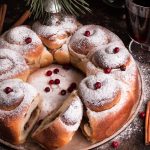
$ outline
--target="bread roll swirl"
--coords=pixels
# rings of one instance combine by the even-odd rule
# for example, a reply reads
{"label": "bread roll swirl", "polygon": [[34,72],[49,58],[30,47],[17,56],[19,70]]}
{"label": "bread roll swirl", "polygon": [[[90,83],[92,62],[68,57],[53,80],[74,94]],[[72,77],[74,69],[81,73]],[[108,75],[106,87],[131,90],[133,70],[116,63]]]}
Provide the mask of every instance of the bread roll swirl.
{"label": "bread roll swirl", "polygon": [[31,130],[37,119],[40,111],[39,110],[38,105],[40,101],[39,95],[38,94],[35,88],[19,79],[8,79],[10,80],[5,80],[1,82],[0,83],[0,125],[1,131],[0,138],[12,144],[19,144],[24,142],[27,136]]}
{"label": "bread roll swirl", "polygon": [[[85,105],[90,109],[97,112],[102,111],[108,109],[112,107],[120,100],[121,92],[119,83],[115,80],[110,75],[106,75],[101,73],[99,74],[89,76],[82,80],[79,86],[79,94]],[[95,87],[97,83],[100,83],[100,87],[99,85],[96,89]]]}
{"label": "bread roll swirl", "polygon": [[[6,82],[5,80],[5,84],[1,83],[3,84],[0,84],[0,109],[4,110],[9,111],[16,108],[22,101],[24,98],[24,94],[20,86],[20,83],[19,86],[17,82],[12,82],[10,79],[10,82]],[[7,88],[9,90],[10,88],[11,92],[9,93],[7,92]]]}
{"label": "bread roll swirl", "polygon": [[[99,49],[94,53],[91,59],[92,63],[94,63],[96,67],[107,68],[113,68],[111,69],[119,68],[120,66],[128,64],[130,57],[130,55],[128,51],[125,47],[121,45],[117,45],[116,43],[112,43]],[[115,51],[116,49],[116,53]]]}
{"label": "bread roll swirl", "polygon": [[91,51],[96,48],[100,46],[106,45],[113,42],[119,42],[122,46],[123,44],[121,40],[120,40],[118,36],[113,33],[105,28],[97,25],[86,25],[78,29],[75,33],[71,38],[69,45],[70,50],[75,52],[79,54],[86,55]]}
{"label": "bread roll swirl", "polygon": [[77,29],[78,25],[79,25],[77,21],[74,17],[68,16],[62,16],[52,15],[50,19],[47,22],[47,24],[42,24],[39,22],[35,22],[32,27],[35,32],[41,37],[41,39],[46,46],[50,49],[52,50],[60,48],[67,40],[69,36],[73,34]]}
{"label": "bread roll swirl", "polygon": [[[20,27],[16,27],[9,30],[2,35],[0,39],[0,47],[5,48],[13,49],[14,50],[22,54],[23,55],[28,55],[28,53],[35,52],[35,48],[40,45],[42,45],[42,43],[40,39],[36,34],[35,32],[34,32],[26,26],[18,26]],[[26,40],[27,38],[31,38],[31,42],[30,40],[27,44]]]}
{"label": "bread roll swirl", "polygon": [[29,74],[29,68],[24,59],[20,54],[12,50],[8,49],[0,49],[0,81],[1,81],[12,78],[19,78],[25,80],[26,80]]}

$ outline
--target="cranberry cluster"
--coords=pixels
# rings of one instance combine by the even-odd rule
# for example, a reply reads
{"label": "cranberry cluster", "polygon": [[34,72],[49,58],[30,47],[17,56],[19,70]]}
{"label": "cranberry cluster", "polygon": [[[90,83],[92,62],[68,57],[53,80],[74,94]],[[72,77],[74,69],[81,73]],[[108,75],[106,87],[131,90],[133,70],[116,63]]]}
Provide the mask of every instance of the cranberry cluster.
{"label": "cranberry cluster", "polygon": [[[45,75],[47,76],[51,76],[54,72],[54,74],[58,74],[59,73],[59,69],[55,68],[57,69],[52,70],[54,71],[48,70]],[[58,79],[52,80],[52,79],[47,83],[50,85],[54,84],[59,85],[60,84],[60,80]],[[43,90],[46,92],[50,92],[50,87],[47,87]]]}
{"label": "cranberry cluster", "polygon": [[[67,90],[64,89],[60,91],[60,94],[63,96],[67,94],[67,92],[70,93],[74,90],[76,89],[77,85],[74,81],[73,83],[71,83],[69,87],[68,86]],[[48,70],[45,75],[49,77],[50,76],[54,73],[54,74],[58,74],[59,73],[59,69],[57,67],[56,69],[52,70],[54,71]],[[50,86],[54,84],[56,85],[59,85],[60,83],[60,79],[54,79],[56,80],[51,79],[51,81],[50,79],[48,83]],[[44,91],[46,92],[50,92],[50,87],[48,86],[49,87],[45,87]],[[68,71],[69,67],[70,66],[65,66]]]}

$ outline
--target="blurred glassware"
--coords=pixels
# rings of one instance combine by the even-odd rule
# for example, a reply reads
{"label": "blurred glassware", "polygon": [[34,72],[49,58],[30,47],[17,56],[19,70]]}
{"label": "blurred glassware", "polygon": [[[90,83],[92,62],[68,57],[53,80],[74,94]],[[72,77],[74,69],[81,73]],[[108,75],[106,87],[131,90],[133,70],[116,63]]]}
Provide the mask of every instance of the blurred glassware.
{"label": "blurred glassware", "polygon": [[150,62],[150,0],[126,0],[126,17],[128,33],[132,40],[129,46],[129,49],[131,53],[135,56],[137,60],[144,62]]}

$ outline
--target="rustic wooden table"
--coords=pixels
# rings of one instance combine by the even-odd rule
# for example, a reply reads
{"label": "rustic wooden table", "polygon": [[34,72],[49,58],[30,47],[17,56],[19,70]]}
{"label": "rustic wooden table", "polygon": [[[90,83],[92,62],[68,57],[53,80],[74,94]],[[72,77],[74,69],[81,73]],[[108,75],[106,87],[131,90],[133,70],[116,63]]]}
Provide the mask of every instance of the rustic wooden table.
{"label": "rustic wooden table", "polygon": [[[101,25],[109,29],[118,35],[124,42],[127,47],[128,47],[130,40],[130,39],[126,32],[126,27],[124,11],[123,9],[118,9],[108,6],[101,1],[95,0],[89,0],[90,5],[91,3],[91,8],[93,11],[93,13],[80,16],[78,19],[79,19],[81,23],[86,24],[96,24]],[[117,141],[120,143],[118,150],[149,150],[150,146],[145,146],[144,143],[144,120],[140,119],[137,114],[137,116],[130,126],[113,140],[105,144],[94,149],[95,150],[109,150],[113,149],[111,146],[112,141]],[[25,7],[24,8],[25,4],[23,1],[17,0],[9,1],[11,0],[0,0],[0,4],[4,2],[8,4],[8,9],[4,27],[4,30],[8,29],[17,19],[24,11]],[[142,74],[143,82],[143,97],[144,101],[140,111],[144,111],[145,109],[146,103],[150,98],[150,64],[142,63],[141,63],[137,61],[137,63],[139,66]],[[8,150],[10,149],[4,146],[5,145],[0,145],[0,149],[3,150]],[[25,23],[29,23],[32,22],[32,18],[27,22]],[[135,54],[132,55],[135,57]]]}

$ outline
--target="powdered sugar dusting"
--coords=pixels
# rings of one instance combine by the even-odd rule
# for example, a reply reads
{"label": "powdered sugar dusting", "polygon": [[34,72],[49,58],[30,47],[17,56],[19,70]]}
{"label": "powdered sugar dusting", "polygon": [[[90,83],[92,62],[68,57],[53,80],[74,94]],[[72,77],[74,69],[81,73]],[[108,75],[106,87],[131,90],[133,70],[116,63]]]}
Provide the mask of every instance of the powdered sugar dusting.
{"label": "powdered sugar dusting", "polygon": [[74,131],[78,129],[80,125],[83,114],[83,109],[81,101],[79,97],[77,95],[75,98],[74,96],[72,102],[67,110],[62,114],[61,118],[64,117],[65,119],[66,120],[72,124],[73,125],[66,125],[65,123],[66,129]]}
{"label": "powdered sugar dusting", "polygon": [[71,34],[77,29],[77,23],[76,19],[70,16],[63,16],[65,17],[61,19],[63,20],[58,20],[56,17],[56,20],[54,16],[54,18],[50,18],[50,22],[49,20],[50,24],[48,25],[44,25],[39,22],[35,22],[32,27],[35,32],[41,36],[45,37],[49,37],[55,35],[61,35],[66,33],[67,32]]}
{"label": "powdered sugar dusting", "polygon": [[[36,34],[36,33],[32,31],[32,30],[25,26],[18,26],[20,27],[16,27],[9,30],[3,34],[0,38],[0,48],[6,48],[14,50],[24,55],[25,55],[33,51],[34,51],[37,46],[38,45],[42,44],[41,40],[40,39]],[[32,42],[27,44],[25,41],[26,38],[31,38]]]}
{"label": "powdered sugar dusting", "polygon": [[[138,115],[137,115],[135,119],[133,121],[123,132],[118,135],[113,139],[105,144],[104,144],[98,148],[96,149],[99,150],[105,149],[110,150],[112,149],[111,146],[112,141],[119,141],[120,145],[120,150],[122,146],[123,145],[127,143],[128,144],[132,139],[132,141],[136,139],[138,136],[142,137],[142,141],[139,142],[144,142],[144,120],[140,119]],[[149,95],[150,87],[150,82],[149,77],[150,65],[145,63],[137,62],[138,65],[140,69],[143,83],[142,82],[143,91],[142,100],[143,102],[141,107],[139,111],[140,112],[146,111],[145,110],[147,102],[150,100],[150,93]],[[132,148],[132,145],[131,146]]]}
{"label": "powdered sugar dusting", "polygon": [[[115,43],[112,43],[110,44],[105,47],[98,50],[93,54],[92,58],[92,62],[95,63],[96,66],[104,68],[116,68],[121,66],[127,63],[128,59],[130,55],[128,51],[124,46],[120,45],[116,45]],[[119,48],[119,52],[118,53],[114,53],[114,50],[116,47]]]}
{"label": "powdered sugar dusting", "polygon": [[[117,42],[121,44],[119,45],[123,45],[122,41],[120,40],[118,36],[113,33],[105,28],[97,25],[86,25],[78,29],[72,37],[69,44],[70,44],[70,46],[75,52],[86,55],[93,49],[96,49],[94,48],[104,45],[108,45],[106,44],[113,42]],[[90,36],[88,36],[88,37],[84,35],[86,31],[88,31],[90,32]]]}
{"label": "powdered sugar dusting", "polygon": [[120,84],[122,93],[121,94],[121,98],[119,102],[113,107],[107,110],[105,110],[101,112],[96,112],[92,111],[89,109],[88,108],[87,113],[94,117],[99,119],[102,120],[107,116],[114,114],[124,107],[124,104],[128,102],[127,100],[128,96],[128,91],[129,93],[130,88],[129,86],[121,82]]}
{"label": "powdered sugar dusting", "polygon": [[[79,88],[79,92],[82,99],[85,103],[86,104],[87,102],[93,105],[98,106],[102,106],[106,104],[111,101],[113,101],[113,98],[117,93],[120,89],[120,85],[119,85],[118,81],[114,80],[111,75],[108,75],[101,73],[98,74],[89,76],[83,80],[81,82]],[[102,87],[96,90],[94,89],[94,85],[96,82],[100,82]]]}
{"label": "powdered sugar dusting", "polygon": [[6,49],[0,49],[0,81],[11,78],[16,75],[22,72],[23,71],[28,69],[28,67],[23,57],[18,53],[12,50]]}
{"label": "powdered sugar dusting", "polygon": [[[11,79],[7,80],[0,82],[0,94],[2,99],[6,101],[0,102],[9,105],[9,103],[16,102],[14,101],[21,97],[22,99],[22,101],[19,106],[12,110],[8,111],[6,111],[0,110],[0,118],[2,119],[6,117],[16,117],[21,114],[23,110],[30,105],[33,100],[37,95],[37,92],[35,88],[19,79]],[[14,88],[14,92],[10,93],[7,95],[3,91],[5,87],[8,87],[6,86],[12,87],[13,90]]]}
{"label": "powdered sugar dusting", "polygon": [[138,69],[137,71],[137,66],[132,56],[130,54],[130,62],[128,66],[127,66],[125,71],[120,71],[120,69],[114,69],[112,72],[113,75],[115,79],[122,81],[125,83],[129,84],[129,83],[133,81],[135,76],[136,76]]}
{"label": "powdered sugar dusting", "polygon": [[[39,70],[36,72],[35,72],[29,77],[28,82],[32,85],[40,92],[43,99],[41,106],[41,112],[40,119],[42,119],[49,114],[50,114],[56,109],[61,106],[66,98],[68,97],[69,93],[63,96],[59,93],[62,89],[67,90],[67,89],[73,81],[74,82],[78,85],[80,82],[84,77],[81,73],[79,73],[75,70],[71,69],[67,70],[63,69],[62,66],[53,64],[53,65],[50,66]],[[54,74],[54,73],[49,77],[48,77],[44,74],[49,70],[53,71],[55,68],[59,69],[59,73],[58,74]],[[56,80],[54,79],[59,79],[61,84],[57,85],[54,84],[50,86],[48,83],[51,80]],[[45,87],[50,87],[50,92],[47,93],[44,91]]]}

